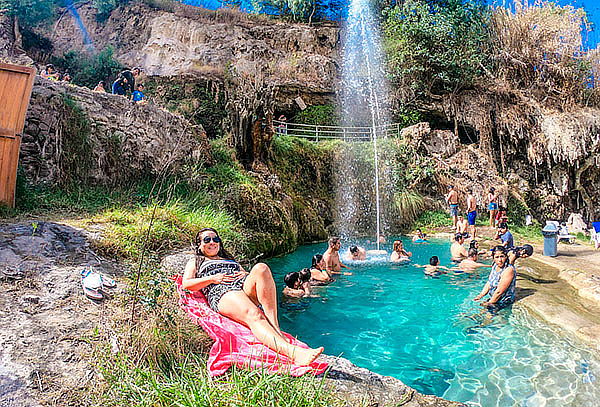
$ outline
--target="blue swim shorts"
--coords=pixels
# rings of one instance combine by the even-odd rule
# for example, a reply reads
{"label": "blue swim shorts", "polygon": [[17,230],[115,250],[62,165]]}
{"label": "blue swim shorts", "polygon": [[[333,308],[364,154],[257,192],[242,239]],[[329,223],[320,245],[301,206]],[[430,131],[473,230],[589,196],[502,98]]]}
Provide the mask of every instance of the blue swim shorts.
{"label": "blue swim shorts", "polygon": [[498,204],[494,202],[490,202],[488,206],[488,210],[498,210]]}
{"label": "blue swim shorts", "polygon": [[453,216],[458,216],[458,204],[450,204],[450,215]]}
{"label": "blue swim shorts", "polygon": [[476,221],[477,213],[476,211],[470,211],[472,212],[468,212],[467,216],[468,220],[468,224],[472,226],[474,226]]}

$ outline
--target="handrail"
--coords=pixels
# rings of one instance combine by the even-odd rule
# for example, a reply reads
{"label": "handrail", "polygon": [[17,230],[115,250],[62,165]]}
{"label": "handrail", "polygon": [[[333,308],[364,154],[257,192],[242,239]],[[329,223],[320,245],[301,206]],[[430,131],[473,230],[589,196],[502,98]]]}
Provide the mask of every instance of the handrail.
{"label": "handrail", "polygon": [[317,125],[298,123],[289,123],[285,121],[273,120],[274,129],[276,134],[288,135],[290,136],[317,140],[322,139],[362,140],[367,141],[372,141],[373,131],[385,137],[399,137],[402,126],[398,123],[386,124],[373,127],[361,126],[345,126]]}

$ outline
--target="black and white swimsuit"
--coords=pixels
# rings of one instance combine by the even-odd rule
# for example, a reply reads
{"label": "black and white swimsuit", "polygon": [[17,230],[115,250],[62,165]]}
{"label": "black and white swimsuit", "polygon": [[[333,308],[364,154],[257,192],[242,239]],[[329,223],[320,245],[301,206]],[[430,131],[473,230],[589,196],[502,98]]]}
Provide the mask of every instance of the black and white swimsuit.
{"label": "black and white swimsuit", "polygon": [[[215,284],[211,284],[201,289],[201,291],[207,299],[209,305],[214,311],[219,312],[218,308],[218,304],[223,295],[230,291],[238,291],[243,289],[243,285],[247,275],[245,275],[234,281]],[[239,264],[233,260],[228,260],[222,259],[214,260],[206,259],[200,266],[195,277],[200,278],[210,276],[220,273],[231,275],[241,272],[241,268]]]}

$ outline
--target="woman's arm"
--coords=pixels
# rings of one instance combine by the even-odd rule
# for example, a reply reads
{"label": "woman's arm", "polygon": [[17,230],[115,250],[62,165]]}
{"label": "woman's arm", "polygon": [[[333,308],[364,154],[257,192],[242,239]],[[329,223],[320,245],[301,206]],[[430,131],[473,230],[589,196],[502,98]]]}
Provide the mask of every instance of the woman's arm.
{"label": "woman's arm", "polygon": [[497,288],[490,300],[485,303],[487,304],[495,304],[499,300],[509,287],[512,282],[515,272],[515,268],[509,265],[508,270],[505,270],[502,274]]}
{"label": "woman's arm", "polygon": [[182,288],[192,291],[197,291],[211,284],[218,284],[227,280],[233,281],[232,276],[228,276],[222,273],[218,273],[214,275],[199,278],[195,278],[196,270],[196,264],[195,259],[191,259],[187,264],[183,275],[182,284]]}
{"label": "woman's arm", "polygon": [[489,291],[490,290],[490,286],[489,282],[487,282],[482,290],[480,294],[473,299],[475,301],[477,301],[484,297]]}

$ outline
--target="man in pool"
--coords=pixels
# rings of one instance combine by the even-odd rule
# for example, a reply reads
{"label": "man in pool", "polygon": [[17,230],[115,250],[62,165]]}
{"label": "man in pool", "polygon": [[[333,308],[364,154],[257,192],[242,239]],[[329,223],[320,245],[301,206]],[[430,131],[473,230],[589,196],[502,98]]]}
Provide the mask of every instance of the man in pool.
{"label": "man in pool", "polygon": [[468,257],[468,253],[466,249],[463,245],[464,241],[464,236],[461,234],[455,234],[455,240],[451,246],[450,251],[451,249],[451,255],[452,261],[459,262]]}
{"label": "man in pool", "polygon": [[349,252],[349,259],[355,261],[362,261],[366,260],[367,253],[365,248],[354,245],[350,247]]}
{"label": "man in pool", "polygon": [[[326,271],[330,274],[342,274],[341,269],[344,268],[348,269],[349,267],[343,264],[340,259],[339,255],[339,251],[341,247],[341,242],[339,237],[331,237],[329,240],[329,247],[322,257],[325,262]],[[350,275],[353,273],[347,273],[347,272],[343,275]]]}
{"label": "man in pool", "polygon": [[449,191],[446,196],[446,200],[449,206],[450,217],[451,216],[453,220],[453,229],[456,228],[458,212],[458,194],[453,185],[448,185]]}
{"label": "man in pool", "polygon": [[470,248],[468,252],[468,257],[460,262],[457,269],[468,272],[473,271],[480,267],[491,267],[491,265],[488,265],[478,262],[478,250],[474,248]]}

